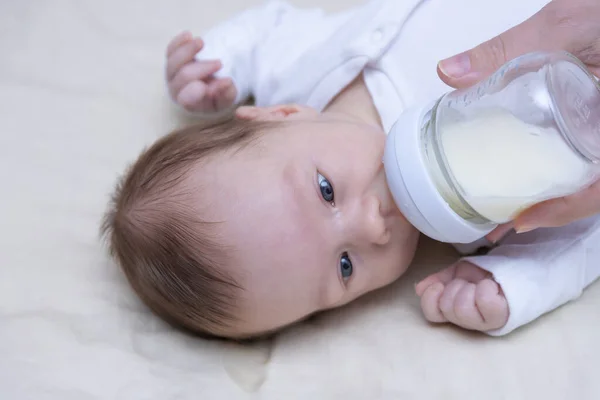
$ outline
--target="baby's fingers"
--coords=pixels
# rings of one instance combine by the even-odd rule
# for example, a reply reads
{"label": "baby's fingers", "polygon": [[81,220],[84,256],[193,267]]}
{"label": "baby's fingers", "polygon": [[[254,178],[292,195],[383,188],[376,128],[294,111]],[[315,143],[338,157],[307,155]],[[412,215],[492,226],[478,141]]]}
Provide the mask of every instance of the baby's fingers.
{"label": "baby's fingers", "polygon": [[435,283],[439,282],[445,285],[449,284],[452,281],[457,278],[469,282],[475,283],[491,275],[486,271],[467,261],[460,261],[447,268],[429,276],[417,284],[415,288],[417,295],[421,295],[425,289]]}
{"label": "baby's fingers", "polygon": [[[475,285],[466,281],[463,279],[455,279],[446,285],[439,302],[439,308],[446,319],[450,322],[460,326],[465,327],[460,321],[463,319],[470,321],[472,316],[472,309],[475,309],[474,292]],[[469,299],[471,300],[470,305],[471,310],[469,307]],[[469,295],[472,290],[472,296]]]}
{"label": "baby's fingers", "polygon": [[463,328],[473,330],[484,330],[485,324],[484,316],[480,312],[476,305],[476,284],[462,281],[464,282],[457,282],[457,289],[452,295],[451,299],[443,299],[448,302],[443,308],[445,316],[454,324]]}
{"label": "baby's fingers", "polygon": [[220,78],[214,80],[209,84],[208,89],[208,94],[213,100],[214,105],[217,110],[222,110],[232,106],[234,103],[237,96],[237,90],[231,78]]}
{"label": "baby's fingers", "polygon": [[502,328],[507,322],[509,317],[509,308],[508,303],[498,284],[489,278],[478,283],[475,292],[475,302],[480,313],[485,322],[482,330],[490,330]]}
{"label": "baby's fingers", "polygon": [[196,38],[183,44],[174,50],[171,55],[167,56],[166,77],[167,81],[171,81],[182,67],[186,64],[191,62],[194,60],[195,56],[204,46],[202,39]]}
{"label": "baby's fingers", "polygon": [[167,47],[166,53],[166,57],[168,57],[178,48],[185,43],[192,39],[192,34],[188,31],[184,31],[179,34],[173,38],[170,42]]}
{"label": "baby's fingers", "polygon": [[422,296],[426,289],[433,285],[441,282],[442,286],[450,282],[454,277],[456,273],[457,264],[455,264],[449,267],[448,267],[443,270],[428,276],[416,285],[415,290],[418,296]]}
{"label": "baby's fingers", "polygon": [[208,106],[207,105],[207,87],[202,81],[193,81],[187,85],[179,92],[175,98],[175,101],[188,111],[207,111]]}
{"label": "baby's fingers", "polygon": [[444,286],[441,282],[437,282],[424,289],[421,298],[421,307],[424,315],[427,320],[434,323],[442,323],[448,321],[442,313],[439,307],[439,302],[440,298],[444,291]]}
{"label": "baby's fingers", "polygon": [[481,331],[483,332],[500,328],[507,323],[509,313],[508,304],[502,293],[498,284],[491,279],[484,279],[477,283],[471,283],[457,279],[448,285],[440,299],[440,309],[446,319],[456,325],[466,329]]}
{"label": "baby's fingers", "polygon": [[183,66],[176,74],[169,84],[169,89],[172,97],[176,98],[181,90],[191,82],[196,81],[205,81],[209,78],[221,68],[221,62],[218,60],[213,60],[209,61],[193,61]]}

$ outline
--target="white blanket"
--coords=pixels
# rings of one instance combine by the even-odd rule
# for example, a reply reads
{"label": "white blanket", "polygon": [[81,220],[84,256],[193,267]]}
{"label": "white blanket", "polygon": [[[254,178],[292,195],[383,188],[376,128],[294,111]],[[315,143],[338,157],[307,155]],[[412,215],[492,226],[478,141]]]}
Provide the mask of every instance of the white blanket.
{"label": "white blanket", "polygon": [[[425,241],[411,273],[405,279],[348,307],[318,316],[277,336],[273,341],[246,346],[204,341],[176,332],[152,316],[131,292],[98,239],[98,225],[117,177],[143,146],[187,120],[167,101],[162,72],[165,46],[171,36],[186,28],[197,32],[258,0],[208,0],[145,1],[5,0],[0,3],[0,262],[0,400],[170,399],[512,399],[599,399],[600,382],[595,373],[600,366],[600,285],[593,285],[579,301],[568,305],[505,338],[491,338],[446,326],[433,328],[424,321],[411,285],[424,275],[451,262],[457,256],[448,247]],[[359,0],[305,0],[297,2],[337,9]]]}

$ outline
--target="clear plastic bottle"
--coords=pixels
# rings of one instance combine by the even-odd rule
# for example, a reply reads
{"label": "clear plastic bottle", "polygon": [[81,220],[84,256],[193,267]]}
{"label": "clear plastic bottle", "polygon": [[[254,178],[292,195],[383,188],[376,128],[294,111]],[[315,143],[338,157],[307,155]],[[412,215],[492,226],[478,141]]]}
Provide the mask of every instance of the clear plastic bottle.
{"label": "clear plastic bottle", "polygon": [[437,240],[456,243],[470,243],[484,236],[501,223],[508,222],[520,212],[538,202],[578,192],[600,178],[600,87],[594,77],[577,58],[564,52],[526,54],[508,63],[486,80],[468,89],[451,91],[429,105],[412,108],[403,113],[388,135],[384,158],[385,168],[389,186],[397,205],[411,223],[423,233]]}

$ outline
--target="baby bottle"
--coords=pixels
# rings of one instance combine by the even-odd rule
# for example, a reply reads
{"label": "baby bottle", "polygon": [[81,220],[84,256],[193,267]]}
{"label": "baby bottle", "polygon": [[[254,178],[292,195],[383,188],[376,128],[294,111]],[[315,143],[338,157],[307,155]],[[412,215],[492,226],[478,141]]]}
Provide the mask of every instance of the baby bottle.
{"label": "baby bottle", "polygon": [[384,155],[384,165],[390,190],[396,203],[407,219],[424,234],[438,241],[457,243],[471,243],[491,232],[498,224],[510,221],[525,209],[539,202],[576,193],[600,178],[600,87],[594,77],[578,59],[565,52],[543,52],[524,55],[506,64],[488,79],[468,89],[452,91],[431,103],[407,110],[394,125],[387,139]]}

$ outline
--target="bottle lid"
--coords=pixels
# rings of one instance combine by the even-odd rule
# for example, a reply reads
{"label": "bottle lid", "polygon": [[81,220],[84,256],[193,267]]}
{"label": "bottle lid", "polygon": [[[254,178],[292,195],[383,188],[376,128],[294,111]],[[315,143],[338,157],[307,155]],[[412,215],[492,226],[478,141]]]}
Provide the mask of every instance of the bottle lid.
{"label": "bottle lid", "polygon": [[435,240],[448,243],[471,243],[480,239],[492,231],[497,225],[492,223],[488,224],[476,224],[466,220],[457,214],[443,198],[438,191],[429,172],[421,142],[421,134],[425,115],[433,108],[431,104],[425,107],[412,108],[403,113],[390,131],[386,140],[383,162],[390,191],[397,206],[411,224],[422,233]]}

